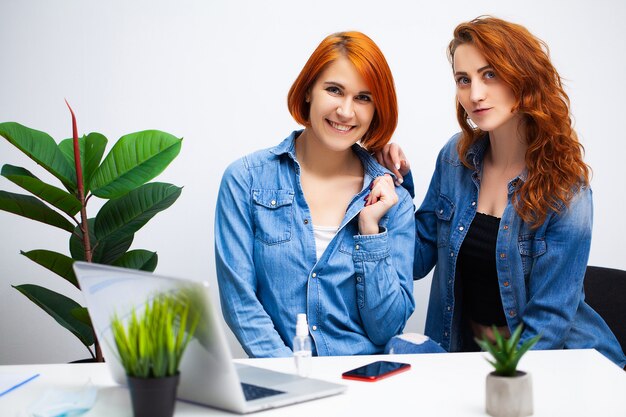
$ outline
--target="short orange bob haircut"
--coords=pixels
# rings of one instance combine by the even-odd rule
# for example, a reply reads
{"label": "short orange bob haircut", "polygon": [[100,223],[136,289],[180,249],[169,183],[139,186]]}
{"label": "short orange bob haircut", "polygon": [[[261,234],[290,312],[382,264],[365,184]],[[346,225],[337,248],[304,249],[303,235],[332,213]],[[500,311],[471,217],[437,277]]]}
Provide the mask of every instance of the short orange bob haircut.
{"label": "short orange bob haircut", "polygon": [[392,74],[385,58],[378,46],[368,37],[362,33],[353,31],[332,34],[325,38],[315,50],[308,60],[290,89],[288,96],[288,108],[293,118],[300,124],[310,128],[309,116],[310,112],[310,104],[305,102],[307,94],[321,73],[325,70],[327,66],[341,57],[345,57],[352,63],[371,91],[375,112],[369,129],[360,141],[361,145],[369,151],[374,152],[382,149],[384,145],[388,143],[397,125],[398,114],[396,93]]}

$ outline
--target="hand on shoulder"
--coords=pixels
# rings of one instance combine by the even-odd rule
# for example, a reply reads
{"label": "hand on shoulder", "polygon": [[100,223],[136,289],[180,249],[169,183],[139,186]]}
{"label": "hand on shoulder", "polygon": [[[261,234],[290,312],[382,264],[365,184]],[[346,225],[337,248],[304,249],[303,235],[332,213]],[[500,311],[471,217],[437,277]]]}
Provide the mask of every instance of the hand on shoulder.
{"label": "hand on shoulder", "polygon": [[396,185],[402,184],[403,178],[410,170],[410,164],[400,146],[395,143],[389,143],[384,146],[382,150],[375,153],[375,157],[380,164],[388,169],[396,176],[397,180]]}

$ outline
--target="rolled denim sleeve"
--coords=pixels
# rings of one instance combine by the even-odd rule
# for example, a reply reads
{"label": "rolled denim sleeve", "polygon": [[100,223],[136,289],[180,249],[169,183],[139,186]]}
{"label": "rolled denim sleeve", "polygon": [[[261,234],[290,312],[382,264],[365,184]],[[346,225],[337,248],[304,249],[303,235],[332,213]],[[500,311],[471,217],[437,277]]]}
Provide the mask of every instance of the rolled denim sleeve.
{"label": "rolled denim sleeve", "polygon": [[562,349],[572,327],[582,296],[583,281],[589,255],[592,231],[592,191],[584,187],[571,201],[568,207],[560,213],[552,215],[546,228],[545,237],[546,252],[535,259],[528,281],[528,302],[521,315],[525,326],[520,343],[538,334],[543,335],[533,349]]}
{"label": "rolled denim sleeve", "polygon": [[275,328],[274,324],[256,295],[257,281],[253,257],[254,235],[250,203],[251,198],[250,175],[245,165],[245,158],[230,165],[223,176],[219,192],[215,217],[215,254],[217,274],[222,312],[225,320],[248,355],[252,357],[282,357],[292,355],[292,351],[287,347]]}
{"label": "rolled denim sleeve", "polygon": [[356,279],[357,300],[364,328],[369,338],[378,345],[384,345],[394,336],[401,332],[415,307],[413,296],[412,261],[413,249],[415,244],[413,204],[408,193],[402,192],[400,201],[395,212],[389,214],[389,219],[386,230],[374,235],[355,235],[354,240],[353,257]]}

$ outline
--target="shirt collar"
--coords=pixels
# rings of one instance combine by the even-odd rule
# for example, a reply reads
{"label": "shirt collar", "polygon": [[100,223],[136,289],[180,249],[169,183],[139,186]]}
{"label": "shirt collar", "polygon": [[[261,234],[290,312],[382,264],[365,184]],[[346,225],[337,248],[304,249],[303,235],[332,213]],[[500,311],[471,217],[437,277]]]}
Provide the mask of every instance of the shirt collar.
{"label": "shirt collar", "polygon": [[[471,162],[477,172],[481,172],[482,168],[482,161],[483,161],[485,152],[489,144],[489,134],[486,133],[471,145],[466,153],[466,160]],[[527,168],[524,168],[520,174],[509,182],[509,191],[513,190],[527,180],[528,174]]]}
{"label": "shirt collar", "polygon": [[[365,174],[375,178],[389,173],[395,180],[395,176],[391,171],[380,165],[370,153],[364,148],[358,144],[354,144],[352,147],[353,152],[358,156],[362,163],[364,168]],[[292,160],[297,161],[295,151],[295,141],[304,130],[298,130],[292,132],[288,137],[275,147],[269,151],[277,156],[288,155]]]}

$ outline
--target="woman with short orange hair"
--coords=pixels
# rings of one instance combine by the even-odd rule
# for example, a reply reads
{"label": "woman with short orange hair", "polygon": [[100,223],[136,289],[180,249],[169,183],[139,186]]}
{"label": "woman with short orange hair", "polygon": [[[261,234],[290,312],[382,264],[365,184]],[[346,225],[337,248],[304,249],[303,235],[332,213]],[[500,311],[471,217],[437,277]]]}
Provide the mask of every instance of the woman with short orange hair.
{"label": "woman with short orange hair", "polygon": [[388,170],[378,164],[370,153],[380,150],[389,141],[397,123],[397,105],[393,78],[384,56],[372,40],[360,32],[343,32],[328,36],[315,50],[292,86],[288,96],[288,107],[295,120],[306,128],[292,133],[277,146],[251,154],[231,164],[223,176],[218,199],[215,224],[216,262],[222,309],[226,321],[250,357],[291,356],[297,313],[307,313],[314,355],[380,354],[391,337],[401,332],[414,309],[412,272],[414,239],[413,205],[409,193],[402,188],[396,189]]}

